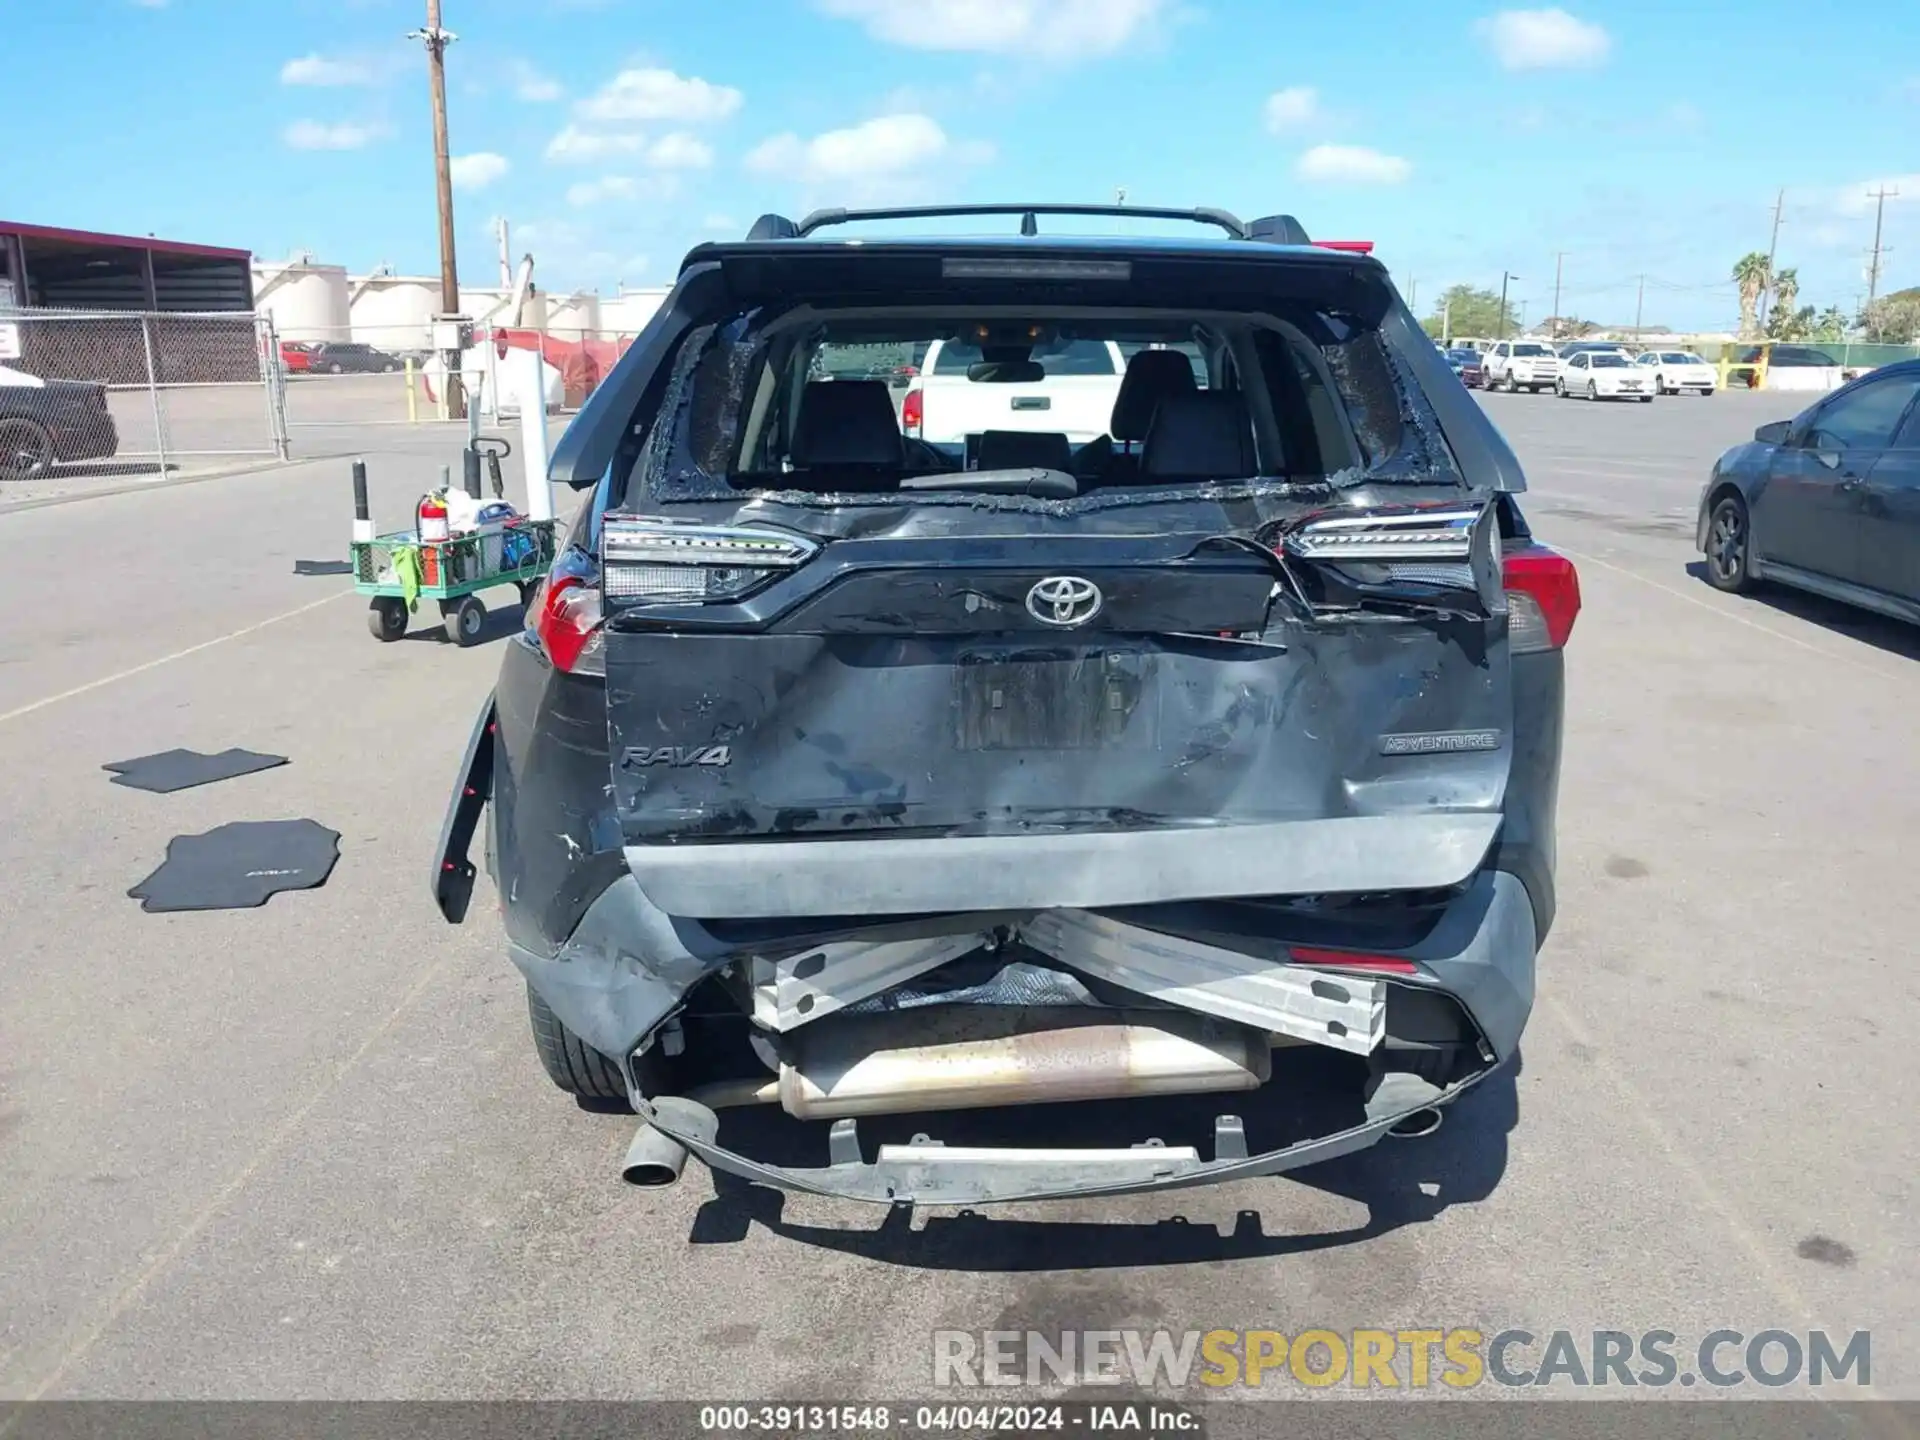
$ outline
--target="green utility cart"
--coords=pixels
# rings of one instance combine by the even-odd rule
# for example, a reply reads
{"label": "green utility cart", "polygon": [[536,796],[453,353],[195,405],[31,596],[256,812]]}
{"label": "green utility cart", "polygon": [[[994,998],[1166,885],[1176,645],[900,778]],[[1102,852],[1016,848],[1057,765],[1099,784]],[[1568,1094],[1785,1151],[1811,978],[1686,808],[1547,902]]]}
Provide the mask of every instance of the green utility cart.
{"label": "green utility cart", "polygon": [[514,585],[524,606],[551,567],[556,554],[555,521],[520,517],[493,529],[428,542],[409,530],[351,542],[356,590],[371,597],[368,621],[372,636],[387,643],[404,637],[417,602],[437,601],[447,637],[464,647],[478,642],[488,613],[477,592],[496,587]]}

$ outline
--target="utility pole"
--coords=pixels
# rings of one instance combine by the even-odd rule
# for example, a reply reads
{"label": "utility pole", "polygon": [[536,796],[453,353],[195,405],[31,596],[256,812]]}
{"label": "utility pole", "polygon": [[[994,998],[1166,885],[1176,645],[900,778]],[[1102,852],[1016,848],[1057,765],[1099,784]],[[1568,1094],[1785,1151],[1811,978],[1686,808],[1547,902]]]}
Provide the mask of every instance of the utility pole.
{"label": "utility pole", "polygon": [[1408,309],[1417,316],[1417,277],[1410,277],[1407,301]]}
{"label": "utility pole", "polygon": [[1553,312],[1550,322],[1551,330],[1551,338],[1558,339],[1561,320],[1561,281],[1564,252],[1556,252]]}
{"label": "utility pole", "polygon": [[1767,263],[1767,283],[1761,294],[1758,321],[1759,334],[1764,337],[1766,333],[1767,312],[1772,293],[1774,264],[1777,252],[1777,241],[1784,204],[1784,187],[1778,191],[1773,217]]}
{"label": "utility pole", "polygon": [[1634,328],[1636,340],[1640,338],[1642,330],[1644,287],[1645,276],[1643,274],[1638,277],[1638,285],[1636,299],[1636,315]]}
{"label": "utility pole", "polygon": [[[443,314],[449,316],[459,314],[460,300],[454,234],[452,192],[445,81],[445,50],[458,37],[442,27],[441,0],[426,0],[426,27],[406,37],[423,41],[428,55],[437,192]],[[458,363],[449,363],[445,380],[448,418],[465,418],[465,401]]]}
{"label": "utility pole", "polygon": [[510,236],[509,223],[505,216],[496,219],[496,230],[498,242],[498,259],[500,282],[503,287],[511,289],[513,282],[513,277],[510,256]]}
{"label": "utility pole", "polygon": [[1452,342],[1451,325],[1451,301],[1443,299],[1442,324],[1443,342],[1450,347]]}
{"label": "utility pole", "polygon": [[1508,288],[1510,281],[1521,278],[1508,272],[1503,272],[1499,317],[1499,335],[1495,338],[1506,339],[1508,331],[1508,309],[1507,302]]}
{"label": "utility pole", "polygon": [[1877,286],[1881,271],[1882,256],[1885,252],[1882,245],[1882,225],[1885,199],[1898,197],[1898,190],[1889,190],[1883,185],[1872,195],[1876,202],[1876,214],[1873,244],[1867,273],[1868,285],[1867,305],[1872,306],[1877,294]]}

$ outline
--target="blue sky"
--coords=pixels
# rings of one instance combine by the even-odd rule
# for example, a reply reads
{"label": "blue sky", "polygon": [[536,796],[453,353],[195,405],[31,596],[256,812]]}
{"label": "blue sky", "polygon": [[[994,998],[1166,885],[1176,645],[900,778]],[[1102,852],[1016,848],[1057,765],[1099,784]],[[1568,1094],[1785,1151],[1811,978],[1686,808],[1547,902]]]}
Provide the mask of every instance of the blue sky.
{"label": "blue sky", "polygon": [[[493,278],[492,216],[507,215],[547,289],[665,283],[690,244],[740,232],[761,211],[886,200],[1111,199],[1297,214],[1316,236],[1372,239],[1420,310],[1450,282],[1497,286],[1507,269],[1531,319],[1550,313],[1556,252],[1563,252],[1563,313],[1630,324],[1643,273],[1647,323],[1718,328],[1737,314],[1727,268],[1745,250],[1765,248],[1776,189],[1788,190],[1779,263],[1798,266],[1803,301],[1852,307],[1862,293],[1876,182],[1902,192],[1886,206],[1884,291],[1920,283],[1920,7],[1881,3],[1821,9],[1800,0],[1568,0],[1566,9],[1381,0],[753,0],[446,0],[458,243],[468,279]],[[412,273],[437,267],[425,57],[404,35],[423,21],[425,0],[10,0],[8,102],[15,133],[0,180],[0,215],[18,220],[243,246],[272,258],[303,248],[356,270],[385,262]]]}

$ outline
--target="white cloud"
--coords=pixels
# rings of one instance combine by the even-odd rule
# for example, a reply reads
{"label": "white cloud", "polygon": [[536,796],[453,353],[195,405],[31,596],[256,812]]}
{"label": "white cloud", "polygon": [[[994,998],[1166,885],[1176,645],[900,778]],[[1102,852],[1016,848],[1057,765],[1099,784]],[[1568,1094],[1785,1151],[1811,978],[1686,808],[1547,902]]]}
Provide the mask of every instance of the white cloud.
{"label": "white cloud", "polygon": [[702,169],[711,165],[714,157],[712,147],[705,142],[686,132],[672,132],[663,136],[647,148],[646,161],[652,167],[663,169]]}
{"label": "white cloud", "polygon": [[579,208],[595,205],[612,198],[630,198],[637,193],[636,183],[632,178],[609,175],[594,181],[580,182],[569,187],[566,193],[566,199],[569,205]]}
{"label": "white cloud", "polygon": [[303,119],[291,123],[283,133],[284,142],[292,148],[306,150],[353,150],[362,148],[387,133],[383,125],[350,122],[328,123]]}
{"label": "white cloud", "polygon": [[570,164],[590,163],[617,155],[636,154],[644,148],[645,138],[640,134],[606,132],[586,130],[570,123],[554,136],[545,150],[546,159],[557,163]]}
{"label": "white cloud", "polygon": [[604,88],[575,107],[583,118],[607,122],[666,121],[684,124],[710,123],[725,119],[738,111],[744,98],[739,90],[695,77],[682,77],[666,69],[640,68],[620,72]]}
{"label": "white cloud", "polygon": [[1329,144],[1323,144],[1306,151],[1296,163],[1296,175],[1303,180],[1379,184],[1399,184],[1410,177],[1413,167],[1407,160],[1366,147]]}
{"label": "white cloud", "polygon": [[715,212],[707,214],[703,219],[701,228],[705,231],[729,232],[745,228],[732,218],[724,214]]}
{"label": "white cloud", "polygon": [[546,75],[531,64],[523,60],[516,60],[511,67],[512,82],[515,94],[520,100],[533,103],[546,103],[561,99],[565,91],[558,81]]}
{"label": "white cloud", "polygon": [[1269,132],[1277,134],[1303,127],[1319,119],[1321,114],[1318,93],[1314,87],[1296,86],[1276,91],[1267,100],[1264,109],[1265,123]]}
{"label": "white cloud", "polygon": [[1562,9],[1507,10],[1477,21],[1474,30],[1489,47],[1503,68],[1513,70],[1592,67],[1606,62],[1613,44],[1606,30],[1597,24],[1581,20]]}
{"label": "white cloud", "polygon": [[1854,185],[1842,187],[1836,198],[1836,208],[1845,216],[1861,216],[1871,214],[1876,207],[1875,193],[1883,190],[1887,192],[1885,204],[1889,206],[1920,201],[1920,174],[1911,173],[1861,181]]}
{"label": "white cloud", "polygon": [[1032,55],[1055,60],[1084,59],[1115,53],[1148,31],[1156,20],[1171,8],[1169,0],[921,0],[916,4],[903,4],[898,0],[818,0],[819,7],[829,15],[861,22],[876,40],[916,49]]}
{"label": "white cloud", "polygon": [[131,0],[135,5],[143,8],[160,9],[166,7],[168,0]]}
{"label": "white cloud", "polygon": [[978,164],[992,158],[991,147],[979,142],[954,142],[934,120],[924,114],[906,113],[876,117],[856,126],[828,132],[806,139],[791,133],[774,136],[753,149],[746,158],[747,168],[761,173],[818,181],[852,180],[902,174],[937,160],[958,164]]}
{"label": "white cloud", "polygon": [[490,152],[477,152],[472,154],[451,157],[450,164],[452,183],[456,189],[473,190],[483,189],[505,176],[510,168],[510,162],[503,156]]}
{"label": "white cloud", "polygon": [[375,77],[371,66],[359,60],[329,58],[316,53],[289,60],[280,69],[279,78],[282,84],[293,86],[339,87],[371,84]]}

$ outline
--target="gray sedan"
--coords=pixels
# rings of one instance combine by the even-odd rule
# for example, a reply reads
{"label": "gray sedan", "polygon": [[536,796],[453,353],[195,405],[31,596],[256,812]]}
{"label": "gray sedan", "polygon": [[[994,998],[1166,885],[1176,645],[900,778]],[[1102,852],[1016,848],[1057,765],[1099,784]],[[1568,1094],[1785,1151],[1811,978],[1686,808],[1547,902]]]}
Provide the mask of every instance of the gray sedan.
{"label": "gray sedan", "polygon": [[1752,442],[1735,447],[1719,459],[1701,496],[1696,545],[1706,557],[1708,582],[1727,592],[1747,591],[1760,581],[1774,581],[1920,624],[1920,361],[1906,361],[1876,370],[1831,393],[1793,419],[1760,426]]}

